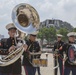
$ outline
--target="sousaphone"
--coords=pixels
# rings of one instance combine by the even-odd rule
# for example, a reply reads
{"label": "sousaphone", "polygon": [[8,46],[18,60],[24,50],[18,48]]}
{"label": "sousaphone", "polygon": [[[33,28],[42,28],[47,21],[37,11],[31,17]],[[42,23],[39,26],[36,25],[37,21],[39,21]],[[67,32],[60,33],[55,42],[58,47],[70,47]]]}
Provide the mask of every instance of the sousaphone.
{"label": "sousaphone", "polygon": [[17,29],[24,33],[29,34],[38,30],[40,22],[39,16],[36,10],[30,5],[25,3],[22,3],[18,5],[13,9],[12,14],[12,18],[13,22]]}
{"label": "sousaphone", "polygon": [[23,44],[20,45],[19,43],[20,46],[19,47],[18,46],[16,50],[11,52],[7,55],[0,55],[0,66],[6,66],[11,64],[18,60],[22,54],[24,50],[23,47],[25,35],[25,34],[29,34],[37,31],[39,27],[40,21],[39,16],[36,10],[30,5],[25,3],[22,3],[14,7],[13,11],[12,12],[12,19],[14,24],[18,30],[17,33],[18,31],[18,35],[17,35],[19,38],[23,38],[21,39],[23,42]]}

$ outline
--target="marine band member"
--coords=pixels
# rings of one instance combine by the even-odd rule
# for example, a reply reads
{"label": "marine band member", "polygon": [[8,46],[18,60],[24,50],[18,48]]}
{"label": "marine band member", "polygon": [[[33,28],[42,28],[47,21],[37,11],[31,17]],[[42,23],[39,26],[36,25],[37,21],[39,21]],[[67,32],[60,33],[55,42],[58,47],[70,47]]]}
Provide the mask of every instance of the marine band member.
{"label": "marine band member", "polygon": [[[26,42],[27,46],[28,44],[27,52],[24,52],[23,56],[24,55],[23,61],[23,65],[25,70],[26,75],[35,75],[36,71],[36,67],[33,66],[29,61],[33,62],[32,61],[33,59],[37,57],[38,58],[40,58],[40,55],[33,55],[33,53],[41,53],[39,44],[36,40],[37,33],[35,32],[36,33],[29,34],[29,38]],[[38,66],[38,68],[39,73],[38,71],[39,75],[41,75],[40,72],[40,68]],[[28,57],[28,55],[29,55],[29,56]],[[29,59],[29,60],[28,61],[28,59]]]}
{"label": "marine band member", "polygon": [[[63,75],[63,50],[62,50],[64,43],[62,40],[62,36],[63,37],[61,34],[57,34],[57,41],[54,45],[54,56],[53,54],[54,58],[54,66],[57,66],[59,64],[60,75]],[[54,75],[57,75],[58,68],[57,70],[57,67],[54,71]]]}
{"label": "marine band member", "polygon": [[[65,66],[64,71],[64,75],[70,75],[71,70],[72,71],[72,75],[76,75],[76,65],[75,64],[71,64],[69,60],[68,53],[69,47],[73,44],[75,44],[75,40],[76,32],[71,32],[67,34],[68,38],[68,43],[66,43],[63,47],[64,51],[65,50],[67,60],[66,58],[64,65]],[[71,54],[72,54],[72,52],[70,53]],[[72,56],[74,55],[71,55],[71,57]]]}
{"label": "marine band member", "polygon": [[[13,23],[9,23],[6,27],[7,31],[8,29],[9,38],[7,38],[5,42],[2,38],[1,43],[1,44],[0,48],[3,49],[1,52],[0,50],[0,55],[3,54],[7,55],[10,51],[15,50],[16,43],[15,40],[14,35],[15,37],[16,31],[17,30]],[[22,72],[21,65],[21,59],[19,58],[18,60],[11,64],[7,66],[1,67],[0,65],[0,75],[21,75],[21,70]],[[28,45],[24,45],[24,48],[26,52],[27,46]],[[16,37],[17,44],[20,40],[22,42],[20,39],[19,41]],[[4,50],[5,48],[6,50],[5,52]]]}

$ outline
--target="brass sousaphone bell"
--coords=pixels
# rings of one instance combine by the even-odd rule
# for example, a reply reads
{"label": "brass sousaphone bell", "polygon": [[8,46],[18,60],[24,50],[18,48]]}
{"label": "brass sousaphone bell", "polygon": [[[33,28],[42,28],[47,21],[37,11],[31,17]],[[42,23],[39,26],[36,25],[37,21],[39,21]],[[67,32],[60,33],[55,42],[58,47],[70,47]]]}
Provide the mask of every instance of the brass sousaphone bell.
{"label": "brass sousaphone bell", "polygon": [[39,27],[40,21],[39,16],[36,10],[30,5],[25,3],[22,3],[18,5],[13,9],[12,14],[12,18],[13,22],[17,29],[24,33],[29,34],[33,32],[37,31],[37,30]]}

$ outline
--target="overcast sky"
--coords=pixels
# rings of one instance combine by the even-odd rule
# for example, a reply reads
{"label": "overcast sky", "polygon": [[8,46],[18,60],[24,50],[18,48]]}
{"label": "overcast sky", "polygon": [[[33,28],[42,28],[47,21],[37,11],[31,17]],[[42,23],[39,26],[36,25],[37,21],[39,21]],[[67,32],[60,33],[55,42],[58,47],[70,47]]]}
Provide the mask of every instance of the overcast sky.
{"label": "overcast sky", "polygon": [[8,23],[12,22],[11,16],[12,10],[17,4],[23,3],[27,3],[33,6],[38,12],[40,17],[40,21],[43,21],[47,19],[53,19],[51,18],[55,19],[58,19],[68,22],[74,26],[75,28],[76,26],[76,0],[0,0],[0,34],[6,35],[4,36],[7,37],[7,29],[6,31],[5,27]]}

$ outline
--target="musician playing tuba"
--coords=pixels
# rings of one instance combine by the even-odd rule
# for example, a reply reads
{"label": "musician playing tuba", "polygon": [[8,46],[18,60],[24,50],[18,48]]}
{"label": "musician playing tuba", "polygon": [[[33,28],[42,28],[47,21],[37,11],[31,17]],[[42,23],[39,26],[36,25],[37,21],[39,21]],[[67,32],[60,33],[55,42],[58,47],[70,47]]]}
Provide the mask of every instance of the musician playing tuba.
{"label": "musician playing tuba", "polygon": [[[3,38],[1,41],[1,48],[0,46],[1,50],[0,48],[1,52],[0,50],[0,55],[8,55],[10,52],[15,50],[16,49],[16,45],[18,45],[18,43],[22,43],[23,41],[19,39],[16,38],[16,40],[14,37],[16,33],[16,29],[17,30],[13,23],[11,23],[7,25],[6,28],[8,30],[9,38],[6,39],[6,42],[4,42]],[[13,63],[8,65],[9,66],[2,66],[4,67],[0,66],[0,75],[21,75],[21,59],[19,58],[18,60]],[[24,45],[24,49],[26,52],[27,45]],[[2,51],[2,49],[3,49],[3,50]],[[7,50],[4,50],[5,49]]]}
{"label": "musician playing tuba", "polygon": [[[2,49],[1,49],[0,53],[4,55],[1,55],[0,58],[0,67],[1,65],[0,70],[1,75],[21,75],[21,62],[20,57],[25,50],[26,52],[27,46],[25,43],[25,39],[24,41],[25,35],[26,33],[26,35],[28,34],[36,31],[37,30],[38,30],[40,22],[39,16],[36,10],[30,5],[25,3],[22,3],[18,5],[13,9],[12,13],[12,17],[13,23],[8,24],[6,27],[6,28],[8,31],[8,33],[10,37],[8,39],[4,40],[2,40],[1,45],[0,49],[1,48],[4,48]],[[5,66],[7,67],[2,67]]]}

